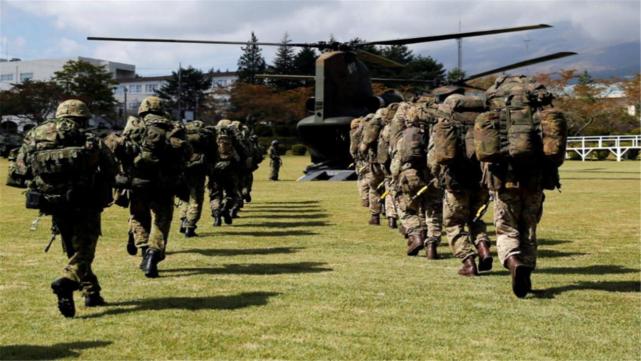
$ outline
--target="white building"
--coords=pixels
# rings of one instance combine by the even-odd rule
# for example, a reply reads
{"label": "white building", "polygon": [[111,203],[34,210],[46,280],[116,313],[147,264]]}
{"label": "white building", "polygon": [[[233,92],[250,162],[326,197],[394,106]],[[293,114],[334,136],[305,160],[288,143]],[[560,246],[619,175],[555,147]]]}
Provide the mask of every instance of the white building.
{"label": "white building", "polygon": [[7,90],[11,88],[13,83],[21,83],[26,80],[32,80],[45,81],[49,80],[53,77],[55,72],[62,70],[63,66],[70,60],[79,61],[84,61],[94,65],[103,66],[109,71],[116,80],[135,77],[135,65],[121,63],[98,59],[83,57],[70,57],[68,58],[29,60],[11,59],[12,60],[0,59],[0,90]]}
{"label": "white building", "polygon": [[[164,84],[171,76],[161,76],[139,77],[118,80],[118,85],[115,91],[114,96],[121,105],[120,108],[121,116],[123,113],[123,105],[125,105],[128,113],[136,113],[139,106],[143,99],[148,96],[155,95],[155,91],[161,88]],[[229,104],[229,98],[228,91],[237,79],[237,73],[233,72],[211,72],[212,80],[212,88],[205,93],[212,94],[215,100],[225,104]]]}

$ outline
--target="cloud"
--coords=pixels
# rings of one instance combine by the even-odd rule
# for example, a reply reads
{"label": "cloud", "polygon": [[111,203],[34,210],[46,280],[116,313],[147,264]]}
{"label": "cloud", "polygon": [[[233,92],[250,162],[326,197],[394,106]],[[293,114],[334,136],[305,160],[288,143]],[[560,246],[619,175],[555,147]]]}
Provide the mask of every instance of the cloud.
{"label": "cloud", "polygon": [[[259,40],[277,42],[286,31],[295,42],[311,42],[328,39],[331,33],[339,40],[348,40],[355,37],[371,40],[375,40],[457,32],[460,20],[463,31],[470,31],[539,23],[566,24],[561,28],[470,39],[464,41],[466,52],[475,52],[481,49],[496,48],[496,56],[489,59],[489,63],[502,59],[501,51],[515,47],[523,47],[524,39],[530,40],[532,51],[549,48],[550,39],[559,47],[570,50],[604,46],[614,42],[639,42],[640,6],[638,1],[374,1],[309,2],[305,1],[117,1],[94,1],[10,1],[9,4],[30,14],[47,19],[60,31],[73,32],[77,44],[90,51],[92,56],[135,64],[141,69],[155,69],[165,73],[180,62],[204,68],[235,68],[241,46],[224,46],[123,43],[91,43],[84,40],[86,36],[166,37],[188,39],[247,40],[251,31],[255,31]],[[456,45],[452,40],[436,43],[413,45],[415,53],[446,55],[451,63],[451,57],[456,54]],[[269,61],[274,49],[265,47],[264,54]],[[67,42],[67,49],[71,49],[71,43]]]}

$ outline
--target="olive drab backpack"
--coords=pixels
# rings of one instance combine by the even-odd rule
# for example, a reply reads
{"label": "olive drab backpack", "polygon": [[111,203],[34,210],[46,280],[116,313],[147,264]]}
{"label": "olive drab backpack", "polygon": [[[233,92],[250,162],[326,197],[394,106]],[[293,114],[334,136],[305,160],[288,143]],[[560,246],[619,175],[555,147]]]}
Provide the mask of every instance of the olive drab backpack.
{"label": "olive drab backpack", "polygon": [[397,145],[396,153],[401,164],[407,163],[416,164],[424,163],[426,160],[427,140],[427,136],[425,132],[421,127],[412,126],[405,129],[402,133]]}
{"label": "olive drab backpack", "polygon": [[27,208],[39,208],[44,211],[43,207],[52,208],[85,202],[95,184],[100,161],[100,153],[97,139],[83,132],[75,121],[65,118],[47,121],[30,131],[30,140],[28,145],[32,180],[29,185],[30,191],[27,195]]}
{"label": "olive drab backpack", "polygon": [[230,161],[234,159],[234,155],[235,151],[234,148],[232,135],[229,129],[225,128],[220,128],[218,131],[217,137],[216,139],[217,151],[219,159],[223,161]]}
{"label": "olive drab backpack", "polygon": [[494,162],[508,157],[517,160],[527,160],[532,159],[543,153],[543,145],[540,118],[536,112],[543,107],[550,105],[553,97],[541,84],[534,82],[523,76],[497,78],[495,83],[486,93],[490,111],[479,115],[475,121],[474,136],[476,147],[476,156],[480,161]]}
{"label": "olive drab backpack", "polygon": [[433,163],[444,165],[458,160],[474,160],[475,152],[473,134],[473,128],[474,122],[478,114],[484,111],[485,107],[485,100],[480,97],[453,94],[448,97],[445,102],[439,105],[437,113],[438,119],[432,130],[432,139],[433,147],[431,155]]}
{"label": "olive drab backpack", "polygon": [[568,130],[567,123],[563,112],[555,108],[547,108],[538,112],[537,115],[540,120],[543,144],[543,155],[552,162],[556,167],[560,167],[565,159]]}
{"label": "olive drab backpack", "polygon": [[213,158],[214,144],[215,133],[213,127],[207,127],[202,121],[197,120],[186,123],[185,128],[185,133],[187,141],[192,149],[192,154],[186,165],[186,168],[193,171],[200,170],[204,171],[207,162],[207,158]]}

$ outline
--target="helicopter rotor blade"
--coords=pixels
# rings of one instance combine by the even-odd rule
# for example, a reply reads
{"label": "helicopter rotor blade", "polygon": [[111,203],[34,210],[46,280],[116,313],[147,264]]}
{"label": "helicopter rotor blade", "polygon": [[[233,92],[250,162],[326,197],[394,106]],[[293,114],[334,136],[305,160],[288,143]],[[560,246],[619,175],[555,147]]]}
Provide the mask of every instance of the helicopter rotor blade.
{"label": "helicopter rotor blade", "polygon": [[316,76],[308,75],[297,75],[275,74],[257,74],[256,76],[257,78],[272,79],[298,80],[314,80]]}
{"label": "helicopter rotor blade", "polygon": [[518,68],[531,65],[548,61],[562,58],[570,56],[577,55],[577,52],[560,52],[556,53],[534,58],[528,59],[523,61],[504,66],[486,71],[484,72],[472,75],[462,80],[461,82],[465,82],[485,76]]}
{"label": "helicopter rotor blade", "polygon": [[317,47],[317,44],[299,43],[289,43],[285,44],[281,43],[259,42],[223,41],[197,40],[181,39],[155,38],[141,38],[107,37],[97,37],[89,36],[86,40],[101,41],[110,41],[133,42],[145,42],[168,43],[182,43],[205,44],[241,45],[253,44],[260,46],[278,46],[301,47]]}
{"label": "helicopter rotor blade", "polygon": [[362,50],[355,50],[355,54],[367,62],[392,68],[401,68],[406,66],[402,64],[382,56],[369,52]]}
{"label": "helicopter rotor blade", "polygon": [[495,29],[482,31],[468,32],[456,33],[439,35],[400,39],[368,42],[358,44],[357,46],[370,45],[401,45],[419,43],[430,42],[461,38],[483,36],[504,33],[540,29],[553,27],[551,25],[543,24],[538,24],[536,25],[532,25],[516,27]]}

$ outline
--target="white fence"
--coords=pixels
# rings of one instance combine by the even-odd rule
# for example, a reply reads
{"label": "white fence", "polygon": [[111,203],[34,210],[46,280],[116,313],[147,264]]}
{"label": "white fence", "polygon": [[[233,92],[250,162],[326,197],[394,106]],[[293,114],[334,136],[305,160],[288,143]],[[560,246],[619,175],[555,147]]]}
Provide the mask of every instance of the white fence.
{"label": "white fence", "polygon": [[617,161],[621,161],[624,154],[632,149],[641,149],[641,135],[611,135],[607,136],[582,136],[568,137],[567,146],[567,152],[575,151],[581,157],[582,161],[585,161],[589,154],[595,150],[607,150],[616,156]]}

